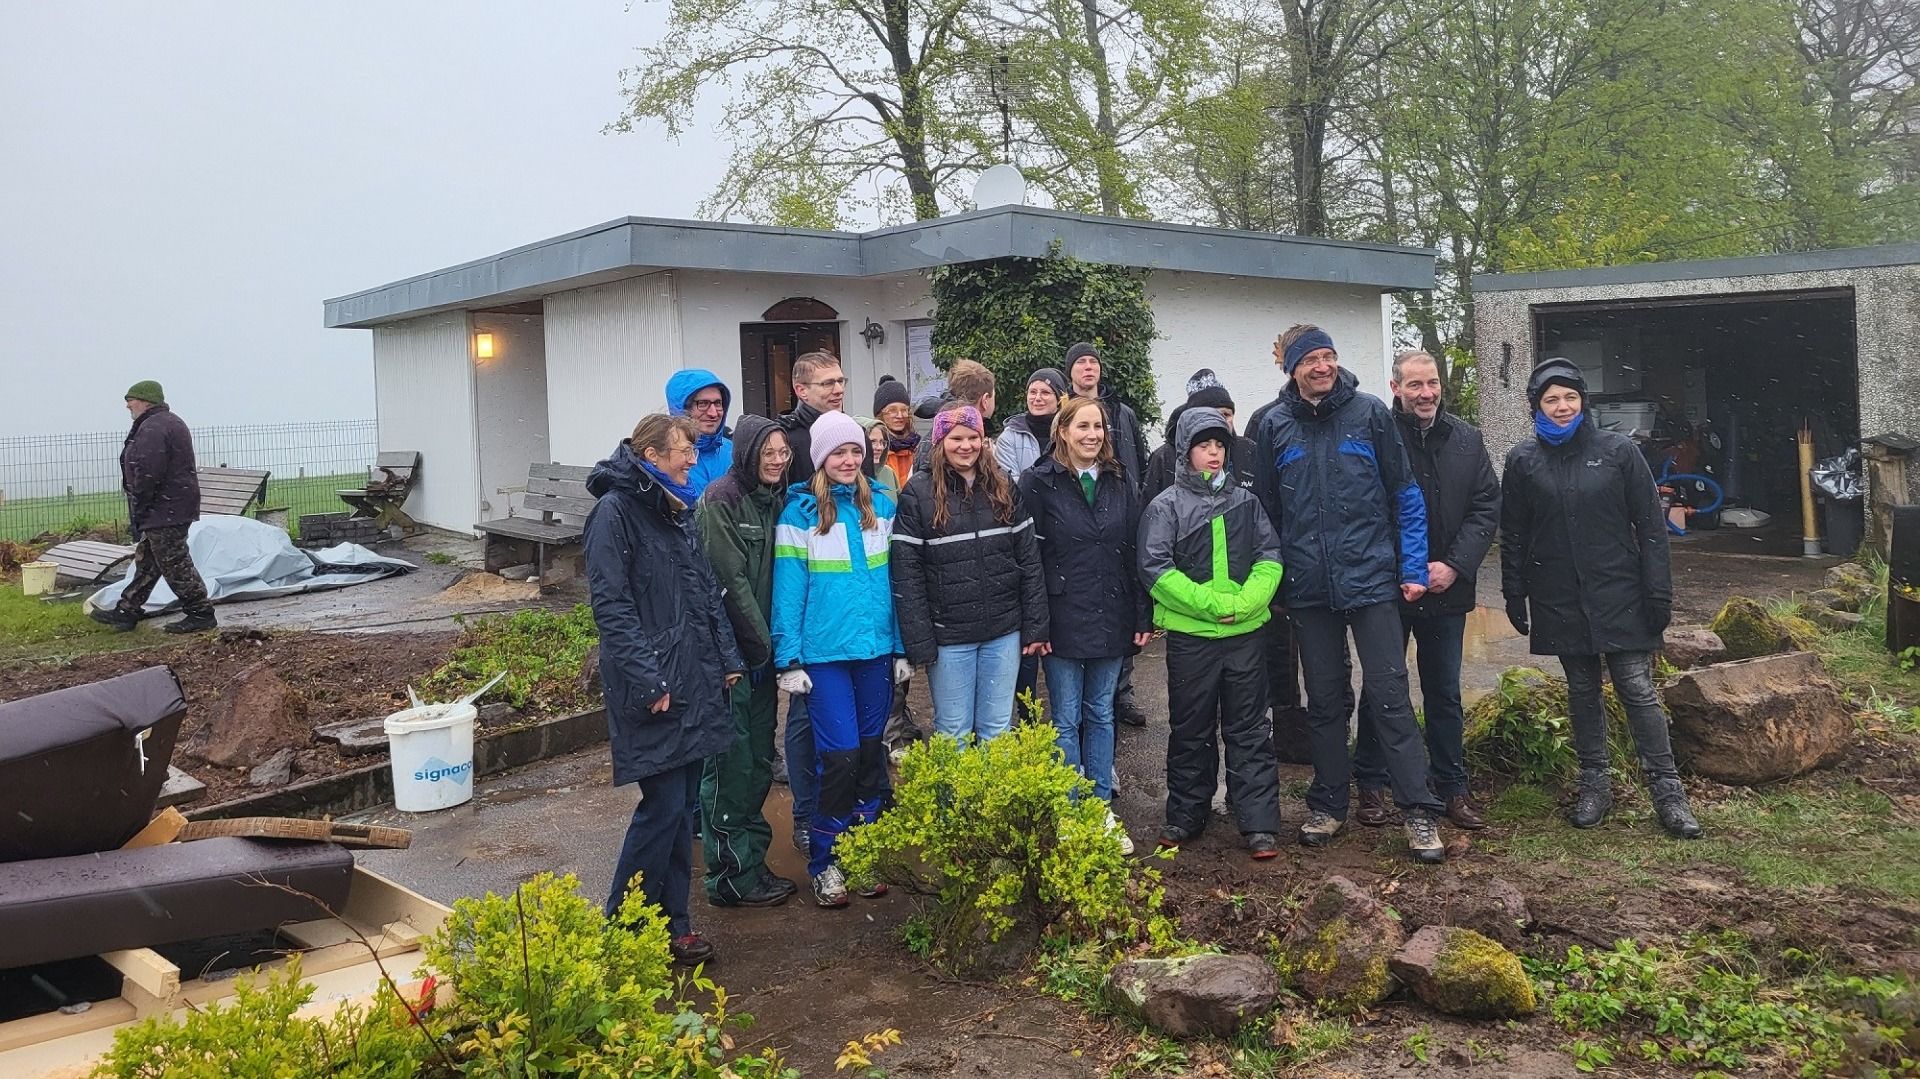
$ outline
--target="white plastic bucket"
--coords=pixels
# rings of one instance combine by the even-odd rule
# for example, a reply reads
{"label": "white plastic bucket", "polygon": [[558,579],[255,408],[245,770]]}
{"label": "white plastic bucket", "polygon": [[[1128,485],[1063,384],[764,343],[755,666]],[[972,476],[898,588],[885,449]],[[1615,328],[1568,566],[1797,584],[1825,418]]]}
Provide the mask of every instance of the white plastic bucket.
{"label": "white plastic bucket", "polygon": [[474,775],[474,728],[478,710],[470,703],[428,704],[390,714],[385,721],[392,767],[395,808],[408,812],[428,812],[460,805],[472,799]]}
{"label": "white plastic bucket", "polygon": [[24,595],[29,596],[41,595],[52,591],[55,586],[58,566],[56,562],[44,561],[25,562],[21,567],[21,582]]}

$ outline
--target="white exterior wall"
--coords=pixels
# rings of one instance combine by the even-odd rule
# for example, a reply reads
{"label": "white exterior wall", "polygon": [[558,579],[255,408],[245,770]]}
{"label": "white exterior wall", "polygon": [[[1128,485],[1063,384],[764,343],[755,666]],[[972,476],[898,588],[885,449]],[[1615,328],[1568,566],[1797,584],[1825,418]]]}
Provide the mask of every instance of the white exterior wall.
{"label": "white exterior wall", "polygon": [[409,514],[422,524],[468,533],[478,519],[478,489],[474,397],[474,374],[467,312],[451,312],[374,327],[373,342],[379,446],[381,451],[417,451],[422,455],[421,473],[407,505]]}
{"label": "white exterior wall", "polygon": [[[845,411],[855,415],[870,414],[874,389],[882,373],[906,380],[906,321],[933,317],[928,280],[917,274],[867,279],[691,271],[676,271],[684,360],[679,366],[708,368],[725,380],[737,399],[742,385],[740,325],[762,322],[765,311],[783,299],[808,296],[835,309],[841,325],[843,370],[848,379]],[[869,318],[885,328],[885,340],[871,349],[859,335]],[[654,391],[657,397],[664,388],[664,374]]]}
{"label": "white exterior wall", "polygon": [[479,442],[479,516],[476,521],[509,517],[509,506],[520,506],[523,495],[499,493],[505,488],[524,486],[529,464],[550,462],[544,330],[541,316],[476,313],[472,317],[473,331],[493,334],[494,358],[475,361],[475,410]]}
{"label": "white exterior wall", "polygon": [[[1147,290],[1160,339],[1154,342],[1152,356],[1163,416],[1185,401],[1185,381],[1197,368],[1212,368],[1236,402],[1236,426],[1244,428],[1244,418],[1279,394],[1285,380],[1272,354],[1275,341],[1288,326],[1306,321],[1319,326],[1334,339],[1344,367],[1354,370],[1364,391],[1386,398],[1390,344],[1383,332],[1382,295],[1378,288],[1223,276],[1158,270],[1147,277]],[[1157,446],[1159,432],[1148,440]]]}
{"label": "white exterior wall", "polygon": [[544,302],[547,424],[551,459],[563,464],[590,465],[606,456],[644,414],[663,410],[665,380],[681,363],[682,347],[673,276],[663,272],[605,285],[549,295]]}

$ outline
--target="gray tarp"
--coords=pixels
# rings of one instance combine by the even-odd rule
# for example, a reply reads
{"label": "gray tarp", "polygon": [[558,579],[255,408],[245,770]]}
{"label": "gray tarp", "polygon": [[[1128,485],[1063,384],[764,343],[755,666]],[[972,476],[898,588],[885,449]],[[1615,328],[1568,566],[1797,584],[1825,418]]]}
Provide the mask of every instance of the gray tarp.
{"label": "gray tarp", "polygon": [[[403,560],[381,556],[364,547],[344,543],[310,553],[295,547],[285,530],[244,517],[215,515],[192,524],[187,543],[214,604],[351,586],[410,571],[416,567]],[[111,606],[117,601],[134,571],[130,563],[125,577],[90,595],[86,605],[94,610]],[[143,610],[156,613],[175,604],[177,598],[163,580],[155,587]]]}

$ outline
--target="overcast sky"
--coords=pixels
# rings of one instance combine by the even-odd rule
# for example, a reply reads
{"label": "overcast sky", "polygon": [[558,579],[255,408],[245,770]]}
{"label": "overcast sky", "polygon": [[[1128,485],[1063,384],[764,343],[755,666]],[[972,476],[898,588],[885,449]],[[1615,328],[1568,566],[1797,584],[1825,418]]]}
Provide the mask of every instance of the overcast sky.
{"label": "overcast sky", "polygon": [[323,330],[321,300],[628,214],[687,217],[723,171],[725,146],[696,135],[674,145],[658,134],[601,135],[620,109],[618,71],[662,31],[664,4],[590,0],[549,4],[432,0],[309,3],[0,1],[0,436],[114,430],[127,423],[120,396],[133,381],[155,377],[190,424],[219,424],[372,417],[373,399],[369,331]]}

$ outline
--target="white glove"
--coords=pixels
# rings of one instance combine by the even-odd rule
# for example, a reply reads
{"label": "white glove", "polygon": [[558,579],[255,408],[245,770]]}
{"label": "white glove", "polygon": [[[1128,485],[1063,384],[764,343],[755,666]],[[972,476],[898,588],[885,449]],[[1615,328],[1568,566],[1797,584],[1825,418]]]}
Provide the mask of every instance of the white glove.
{"label": "white glove", "polygon": [[913,672],[912,664],[905,658],[896,657],[893,666],[893,675],[895,684],[903,684],[910,680]]}
{"label": "white glove", "polygon": [[812,682],[804,669],[796,668],[778,674],[776,681],[778,688],[792,695],[805,695],[810,693],[812,686]]}

